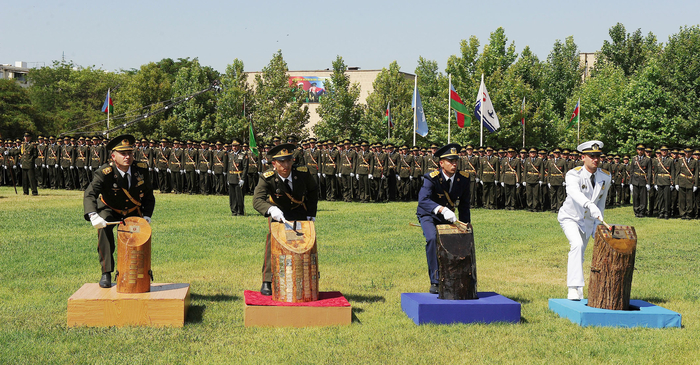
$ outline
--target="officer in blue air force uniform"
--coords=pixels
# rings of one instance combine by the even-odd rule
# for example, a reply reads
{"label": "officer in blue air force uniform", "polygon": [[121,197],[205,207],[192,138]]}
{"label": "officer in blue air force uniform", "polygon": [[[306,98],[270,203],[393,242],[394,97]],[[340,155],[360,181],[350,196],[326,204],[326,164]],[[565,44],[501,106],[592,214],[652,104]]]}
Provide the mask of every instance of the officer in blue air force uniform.
{"label": "officer in blue air force uniform", "polygon": [[581,144],[576,148],[583,154],[583,166],[576,167],[568,171],[565,178],[567,198],[560,209],[558,215],[558,221],[570,244],[570,250],[568,256],[567,276],[568,300],[583,300],[583,293],[584,279],[582,265],[587,244],[590,238],[594,233],[597,226],[603,219],[603,213],[608,192],[611,185],[611,176],[608,171],[598,168],[603,145],[601,141],[593,140]]}
{"label": "officer in blue air force uniform", "polygon": [[434,156],[439,159],[440,169],[425,174],[423,184],[419,193],[418,199],[417,216],[420,222],[426,241],[426,254],[431,285],[429,290],[430,294],[438,294],[438,269],[436,235],[436,225],[454,223],[457,219],[455,208],[459,209],[459,221],[466,223],[470,223],[470,206],[469,173],[456,169],[459,158],[458,152],[461,147],[457,144],[448,144],[437,151]]}

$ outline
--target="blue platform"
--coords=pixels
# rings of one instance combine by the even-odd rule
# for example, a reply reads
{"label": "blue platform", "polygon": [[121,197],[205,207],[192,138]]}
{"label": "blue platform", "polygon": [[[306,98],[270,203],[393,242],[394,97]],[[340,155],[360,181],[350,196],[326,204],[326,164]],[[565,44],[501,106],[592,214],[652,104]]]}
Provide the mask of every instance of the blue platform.
{"label": "blue platform", "polygon": [[433,323],[438,324],[465,323],[481,323],[504,322],[519,323],[521,312],[521,304],[494,292],[478,292],[479,299],[471,300],[446,300],[438,299],[438,294],[420,293],[401,293],[401,306],[403,311],[417,324]]}
{"label": "blue platform", "polygon": [[563,318],[567,318],[571,321],[581,326],[630,327],[664,328],[669,327],[681,327],[681,314],[652,304],[641,300],[630,300],[630,310],[612,310],[589,307],[587,305],[587,300],[575,301],[564,299],[549,299],[549,309],[553,311]]}

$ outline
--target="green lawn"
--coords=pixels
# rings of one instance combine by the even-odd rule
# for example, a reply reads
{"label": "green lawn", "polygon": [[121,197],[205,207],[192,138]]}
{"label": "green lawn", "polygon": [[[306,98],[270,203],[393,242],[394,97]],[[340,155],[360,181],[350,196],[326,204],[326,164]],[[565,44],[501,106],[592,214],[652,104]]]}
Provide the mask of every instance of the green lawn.
{"label": "green lawn", "polygon": [[[548,298],[564,298],[568,244],[553,214],[478,210],[472,212],[477,248],[479,291],[494,291],[522,303],[522,319],[520,324],[432,325],[417,326],[400,310],[400,293],[427,291],[429,285],[421,228],[414,228],[416,203],[358,204],[320,202],[317,220],[318,246],[322,291],[341,291],[353,305],[352,326],[317,328],[244,328],[243,323],[243,290],[259,290],[266,222],[252,207],[250,196],[246,200],[246,217],[230,217],[227,197],[176,195],[158,195],[152,226],[152,267],[156,282],[190,282],[192,301],[185,328],[66,328],[67,299],[86,282],[98,282],[100,273],[96,250],[96,230],[82,218],[82,192],[40,190],[40,197],[15,196],[12,188],[0,187],[0,363],[147,363],[424,363],[428,364],[501,363],[609,363],[621,364],[698,363],[700,358],[700,284],[699,221],[636,219],[629,207],[607,211],[608,223],[635,225],[639,238],[631,298],[645,300],[683,314],[683,329],[660,329],[582,328],[548,310]],[[592,240],[586,253],[585,271],[589,270]]]}

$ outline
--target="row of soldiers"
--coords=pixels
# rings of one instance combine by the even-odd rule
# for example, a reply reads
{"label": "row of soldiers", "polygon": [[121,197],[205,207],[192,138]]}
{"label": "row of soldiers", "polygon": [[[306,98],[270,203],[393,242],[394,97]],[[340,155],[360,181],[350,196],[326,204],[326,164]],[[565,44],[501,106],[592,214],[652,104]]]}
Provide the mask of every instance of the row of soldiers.
{"label": "row of soldiers", "polygon": [[[389,202],[417,200],[423,175],[438,169],[438,161],[433,155],[440,146],[433,144],[428,148],[404,145],[399,147],[390,144],[329,140],[319,141],[313,137],[300,142],[291,135],[286,142],[297,145],[294,155],[294,165],[306,167],[319,185],[321,197],[329,201]],[[257,153],[237,138],[230,143],[201,141],[137,140],[133,153],[135,162],[144,162],[149,168],[153,185],[163,193],[229,195],[233,215],[243,214],[242,195],[253,193],[260,174],[271,168],[265,152],[283,141],[277,135]],[[558,211],[566,197],[565,172],[584,164],[578,152],[557,148],[552,150],[478,147],[467,145],[460,152],[458,168],[469,173],[472,208],[541,211]],[[608,208],[632,203],[636,217],[653,216],[664,218],[676,216],[686,219],[697,218],[700,211],[700,193],[697,189],[700,153],[698,149],[670,149],[664,145],[655,151],[639,143],[636,156],[602,155],[599,166],[611,174],[612,187],[607,198]],[[107,142],[99,137],[61,138],[38,136],[35,164],[37,182],[41,188],[85,189],[91,180],[92,172],[108,160],[103,144]],[[12,185],[12,178],[21,185],[21,174],[17,174],[20,161],[13,153],[1,153],[22,148],[20,140],[0,142],[0,160],[3,170],[0,174],[0,184]]]}

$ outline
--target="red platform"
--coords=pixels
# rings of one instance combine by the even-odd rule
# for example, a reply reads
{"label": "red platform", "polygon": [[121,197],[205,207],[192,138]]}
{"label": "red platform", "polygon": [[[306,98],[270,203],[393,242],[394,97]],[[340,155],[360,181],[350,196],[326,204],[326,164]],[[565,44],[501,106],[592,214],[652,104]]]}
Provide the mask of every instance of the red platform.
{"label": "red platform", "polygon": [[256,291],[244,290],[245,305],[244,314],[246,327],[254,326],[273,327],[309,327],[320,326],[349,325],[352,320],[352,311],[350,303],[340,292],[319,292],[319,300],[311,302],[297,303],[278,302],[273,300],[271,296],[264,296]]}

